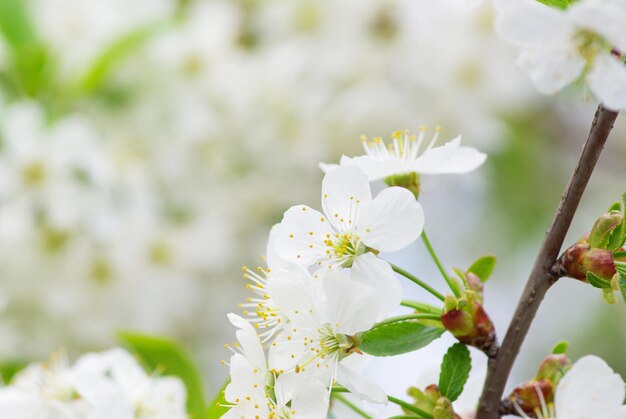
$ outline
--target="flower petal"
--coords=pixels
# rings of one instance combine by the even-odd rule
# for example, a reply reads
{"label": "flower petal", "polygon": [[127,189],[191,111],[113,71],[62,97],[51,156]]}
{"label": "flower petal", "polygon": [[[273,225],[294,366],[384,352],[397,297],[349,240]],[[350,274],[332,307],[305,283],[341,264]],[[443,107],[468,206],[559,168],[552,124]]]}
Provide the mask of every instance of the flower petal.
{"label": "flower petal", "polygon": [[569,47],[528,49],[521,54],[517,61],[518,66],[527,73],[539,92],[545,94],[554,94],[576,80],[582,72],[586,64],[584,58],[580,55],[576,49],[576,45],[569,45]]}
{"label": "flower petal", "polygon": [[397,187],[391,187],[380,192],[375,199],[361,209],[357,225],[357,230],[361,236],[363,242],[370,247],[385,252],[391,252],[399,250],[414,242],[422,232],[424,224],[424,211],[411,192],[403,188]]}
{"label": "flower petal", "polygon": [[317,379],[310,379],[305,383],[296,387],[292,402],[292,409],[295,413],[293,419],[324,419],[327,417],[329,404],[329,393],[325,386]]}
{"label": "flower petal", "polygon": [[315,210],[303,205],[292,207],[285,212],[283,219],[276,229],[275,240],[275,249],[277,254],[289,262],[296,263],[302,266],[310,266],[322,259],[326,259],[326,247],[324,240],[332,235],[333,231],[325,216]]}
{"label": "flower petal", "polygon": [[606,107],[616,111],[622,110],[626,110],[626,66],[615,57],[609,54],[599,54],[596,58],[592,68],[587,77],[588,84],[591,90],[594,94]]}
{"label": "flower petal", "polygon": [[594,32],[601,35],[615,47],[622,52],[626,52],[626,32],[624,29],[624,22],[626,22],[626,3],[622,0],[585,0],[585,1],[573,3],[566,11],[570,19],[581,27],[590,29]]}
{"label": "flower petal", "polygon": [[323,210],[331,224],[339,231],[351,231],[360,208],[371,201],[371,193],[368,179],[365,173],[359,168],[349,166],[343,167],[343,166],[326,174],[322,183],[322,206]]}
{"label": "flower petal", "polygon": [[493,0],[498,12],[495,27],[499,35],[511,42],[524,46],[544,47],[548,41],[554,45],[565,44],[573,31],[573,26],[562,12],[542,4],[534,0]]}
{"label": "flower petal", "polygon": [[338,374],[337,378],[338,382],[350,390],[350,392],[356,395],[363,400],[386,405],[388,402],[386,394],[376,383],[366,378],[358,372],[353,370],[342,363],[340,363],[338,369]]}
{"label": "flower petal", "polygon": [[272,300],[282,315],[288,318],[295,326],[315,329],[321,324],[317,316],[317,312],[315,308],[315,299],[312,280],[304,281],[282,278],[276,278],[269,282],[267,286],[267,290]]}
{"label": "flower petal", "polygon": [[616,410],[622,406],[626,392],[623,379],[617,374],[599,357],[591,355],[579,359],[565,375],[558,385],[555,398],[555,406],[558,417],[567,418],[579,417],[584,418],[599,417]]}
{"label": "flower petal", "polygon": [[228,313],[227,316],[232,325],[238,328],[236,335],[244,354],[254,366],[263,371],[267,370],[267,365],[264,351],[262,345],[255,329],[248,321],[233,313]]}
{"label": "flower petal", "polygon": [[406,161],[394,157],[390,157],[383,159],[377,159],[368,155],[363,156],[358,156],[353,158],[342,156],[340,163],[343,166],[354,166],[359,168],[365,172],[370,182],[381,179],[396,174],[402,174],[409,171]]}
{"label": "flower petal", "polygon": [[383,303],[375,289],[362,283],[351,280],[347,274],[340,269],[328,271],[323,280],[323,286],[325,297],[321,302],[322,323],[329,323],[336,332],[348,335],[352,335],[370,329],[381,316]]}
{"label": "flower petal", "polygon": [[452,157],[443,165],[440,168],[438,172],[442,174],[447,173],[451,173],[460,174],[470,172],[481,166],[485,162],[487,155],[471,147],[459,147]]}
{"label": "flower petal", "polygon": [[380,318],[376,319],[379,321],[384,317],[398,308],[402,298],[402,288],[389,264],[377,257],[373,253],[369,252],[356,258],[352,267],[351,276],[351,280],[365,284],[375,289],[382,301],[383,305]]}
{"label": "flower petal", "polygon": [[454,139],[441,146],[432,148],[424,152],[422,155],[409,165],[412,171],[422,174],[437,174],[442,173],[441,168],[445,166],[454,156],[458,152],[460,145],[461,137],[459,136]]}

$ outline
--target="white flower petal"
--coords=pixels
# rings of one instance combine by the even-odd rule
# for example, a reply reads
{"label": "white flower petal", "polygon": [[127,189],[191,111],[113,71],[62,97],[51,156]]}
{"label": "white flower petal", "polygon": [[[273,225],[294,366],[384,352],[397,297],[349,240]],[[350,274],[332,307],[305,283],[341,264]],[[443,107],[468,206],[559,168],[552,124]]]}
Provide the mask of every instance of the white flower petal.
{"label": "white flower petal", "polygon": [[238,400],[242,400],[251,395],[255,390],[254,384],[261,387],[265,385],[265,378],[263,374],[259,373],[255,366],[251,364],[249,360],[242,354],[234,354],[229,361],[230,367],[230,381],[224,392],[224,396],[227,401],[234,403]]}
{"label": "white flower petal", "polygon": [[264,351],[262,345],[255,329],[247,320],[233,313],[228,313],[227,317],[232,324],[239,329],[236,333],[237,339],[241,346],[243,353],[250,361],[254,366],[263,371],[266,371],[266,360]]}
{"label": "white flower petal", "polygon": [[352,335],[370,329],[381,316],[383,304],[375,289],[362,283],[351,280],[347,275],[336,269],[328,272],[323,279],[325,298],[321,303],[321,311],[325,317],[322,319],[322,323],[329,323],[336,332],[348,335]]}
{"label": "white flower petal", "polygon": [[276,307],[280,310],[280,314],[287,317],[293,325],[300,327],[307,327],[314,328],[319,325],[319,321],[316,317],[315,304],[315,297],[312,280],[304,281],[281,278],[276,278],[268,283],[267,290]]}
{"label": "white flower petal", "polygon": [[299,384],[295,382],[290,383],[293,387],[292,409],[295,413],[293,419],[326,419],[329,405],[329,392],[323,384],[317,379],[309,377],[303,383],[302,379]]}
{"label": "white flower petal", "polygon": [[369,181],[379,180],[395,174],[402,174],[409,171],[406,161],[394,157],[390,157],[385,159],[377,159],[368,155],[363,156],[358,156],[353,158],[342,156],[340,163],[343,166],[354,166],[359,168],[367,174]]}
{"label": "white flower petal", "polygon": [[357,216],[359,209],[371,201],[371,194],[368,177],[361,169],[349,166],[343,167],[343,166],[326,174],[322,183],[322,208],[328,219],[333,226],[340,231],[351,230]]}
{"label": "white flower petal", "polygon": [[565,375],[558,385],[555,398],[555,408],[559,418],[590,418],[609,413],[618,409],[622,406],[626,392],[623,379],[610,368],[601,358],[590,355],[579,359]]}
{"label": "white flower petal", "polygon": [[389,264],[377,257],[373,253],[369,252],[356,258],[351,270],[351,279],[357,282],[363,283],[374,288],[378,294],[383,303],[381,314],[381,318],[376,319],[379,321],[384,317],[398,308],[402,298],[402,288],[393,271]]}
{"label": "white flower petal", "polygon": [[386,394],[377,384],[363,376],[362,374],[353,370],[342,363],[339,363],[337,381],[350,390],[350,392],[356,395],[363,400],[386,405],[388,401]]}
{"label": "white flower petal", "polygon": [[626,66],[615,57],[609,54],[599,54],[596,58],[592,68],[587,77],[587,81],[591,90],[594,94],[606,107],[616,111],[622,110],[626,110]]}
{"label": "white flower petal", "polygon": [[358,221],[358,231],[366,245],[384,252],[392,252],[402,249],[416,240],[422,232],[424,224],[424,211],[411,192],[403,188],[397,187],[391,187],[380,192],[375,199],[361,209]]}
{"label": "white flower petal", "polygon": [[326,246],[323,241],[330,235],[334,234],[331,226],[326,219],[320,212],[303,205],[292,207],[285,212],[283,219],[276,229],[275,238],[275,249],[277,254],[289,262],[296,263],[302,266],[309,266],[321,259],[326,258]]}
{"label": "white flower petal", "polygon": [[447,164],[459,150],[460,146],[461,137],[459,136],[454,139],[441,146],[432,148],[423,153],[422,155],[409,165],[412,171],[422,174],[437,174],[442,173],[441,168]]}
{"label": "white flower petal", "polygon": [[572,6],[567,9],[566,13],[570,19],[582,28],[587,28],[602,36],[621,52],[626,52],[626,31],[624,27],[626,20],[626,2],[622,0],[586,0],[573,3]]}
{"label": "white flower petal", "polygon": [[452,157],[444,164],[440,168],[438,173],[444,174],[449,173],[460,174],[470,172],[481,166],[485,162],[487,155],[471,147],[459,147]]}
{"label": "white flower petal", "polygon": [[552,48],[545,48],[527,49],[520,56],[517,61],[518,66],[527,73],[539,92],[545,94],[554,94],[573,82],[579,77],[586,65],[584,58],[578,52],[575,45],[566,45],[561,48],[556,49]]}
{"label": "white flower petal", "polygon": [[493,0],[498,12],[495,26],[499,35],[511,42],[524,46],[544,47],[548,42],[554,45],[565,44],[573,32],[573,26],[562,12],[542,4],[535,0]]}

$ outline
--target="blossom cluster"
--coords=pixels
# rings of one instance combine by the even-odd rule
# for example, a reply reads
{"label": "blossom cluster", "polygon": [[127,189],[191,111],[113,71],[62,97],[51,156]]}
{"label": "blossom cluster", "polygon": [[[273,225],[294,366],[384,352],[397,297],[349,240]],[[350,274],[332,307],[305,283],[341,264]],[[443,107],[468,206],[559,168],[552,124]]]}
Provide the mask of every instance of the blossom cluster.
{"label": "blossom cluster", "polygon": [[[456,7],[456,1],[328,2],[278,0],[270,2],[217,0],[208,1],[138,0],[130,5],[125,1],[25,0],[32,28],[48,58],[46,73],[23,86],[10,84],[30,75],[28,69],[15,69],[11,41],[0,36],[0,72],[5,83],[0,87],[0,242],[0,274],[0,328],[7,338],[0,341],[0,353],[40,357],[62,343],[78,350],[109,345],[111,330],[123,326],[180,336],[197,346],[219,351],[214,342],[220,327],[210,320],[231,303],[225,298],[207,306],[205,296],[219,287],[219,294],[232,294],[233,282],[220,280],[264,239],[264,224],[289,203],[282,191],[297,190],[299,200],[310,199],[309,186],[316,182],[314,164],[344,147],[357,130],[379,131],[409,124],[418,112],[426,122],[440,121],[490,145],[504,128],[495,112],[533,103],[522,77],[509,76],[511,47],[497,40],[489,24],[492,12],[489,3],[474,9]],[[291,157],[279,161],[271,158],[279,148]],[[451,41],[464,38],[464,45]]]}
{"label": "blossom cluster", "polygon": [[352,159],[344,157],[339,165],[321,165],[326,172],[321,189],[321,212],[305,205],[293,206],[285,212],[282,221],[271,230],[267,248],[267,267],[254,272],[244,267],[244,277],[250,280],[248,287],[255,295],[242,304],[244,317],[229,313],[229,320],[237,329],[238,344],[232,348],[234,354],[229,361],[231,381],[224,393],[230,410],[224,417],[326,418],[329,394],[335,384],[343,386],[363,400],[387,404],[387,394],[374,382],[359,371],[366,356],[359,347],[359,336],[386,318],[399,307],[402,299],[402,289],[389,263],[380,257],[380,253],[396,252],[414,242],[422,232],[426,215],[417,199],[418,184],[413,188],[389,186],[372,197],[370,182],[386,178],[389,185],[394,183],[391,179],[411,175],[415,182],[423,174],[468,172],[481,165],[487,156],[472,148],[460,146],[460,137],[437,147],[438,132],[429,142],[423,129],[419,136],[404,132],[395,132],[391,143],[386,146],[382,139],[362,140],[366,155]]}
{"label": "blossom cluster", "polygon": [[57,354],[44,363],[30,365],[13,377],[10,384],[0,388],[0,417],[7,418],[104,419],[183,419],[187,418],[186,405],[186,391],[181,379],[174,377],[162,377],[146,374],[133,356],[121,349],[112,349],[104,352],[87,354],[78,359],[74,365],[69,365],[63,354]]}

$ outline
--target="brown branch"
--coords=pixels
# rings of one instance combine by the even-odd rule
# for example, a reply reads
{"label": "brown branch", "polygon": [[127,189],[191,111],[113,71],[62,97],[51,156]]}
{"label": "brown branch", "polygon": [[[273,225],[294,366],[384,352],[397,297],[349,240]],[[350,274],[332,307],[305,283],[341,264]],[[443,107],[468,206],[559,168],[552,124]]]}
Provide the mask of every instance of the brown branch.
{"label": "brown branch", "polygon": [[579,161],[563,195],[551,225],[548,229],[525,288],[499,351],[495,357],[489,359],[487,376],[477,413],[477,419],[491,419],[500,418],[500,401],[513,364],[540,304],[548,290],[557,281],[558,276],[553,269],[567,232],[587,184],[610,132],[617,117],[617,113],[606,109],[601,104],[596,112],[588,138]]}

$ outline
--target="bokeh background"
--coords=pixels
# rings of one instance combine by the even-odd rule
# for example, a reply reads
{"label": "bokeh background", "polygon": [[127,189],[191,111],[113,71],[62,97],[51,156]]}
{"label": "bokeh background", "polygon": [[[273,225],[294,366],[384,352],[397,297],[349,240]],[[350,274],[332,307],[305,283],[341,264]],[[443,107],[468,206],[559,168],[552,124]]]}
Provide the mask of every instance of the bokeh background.
{"label": "bokeh background", "polygon": [[[224,315],[246,297],[240,266],[259,264],[269,227],[293,204],[318,205],[321,177],[317,164],[360,153],[359,135],[388,137],[393,130],[442,125],[445,140],[463,133],[463,142],[489,153],[483,168],[466,176],[424,177],[421,199],[426,211],[428,232],[446,265],[464,267],[483,254],[498,255],[498,266],[486,292],[488,309],[502,337],[545,231],[589,129],[596,103],[579,85],[554,97],[539,96],[514,64],[517,51],[493,33],[494,10],[488,1],[446,0],[82,0],[1,0],[0,5],[0,334],[0,361],[42,359],[61,347],[73,355],[114,345],[116,330],[137,330],[179,339],[193,352],[203,369],[209,390],[216,391],[228,373],[218,362],[228,356],[222,345],[235,339]],[[608,307],[596,290],[572,280],[562,280],[549,292],[516,365],[512,382],[530,377],[537,363],[558,340],[569,339],[572,357],[595,352],[626,377],[626,311],[623,303]],[[572,242],[589,229],[595,218],[626,190],[626,124],[620,119],[590,184],[567,240]],[[439,362],[450,339],[443,339],[427,350],[399,357],[376,360],[368,367],[389,393],[400,394]],[[444,288],[421,243],[389,258]],[[417,298],[427,297],[406,284],[406,293]]]}

